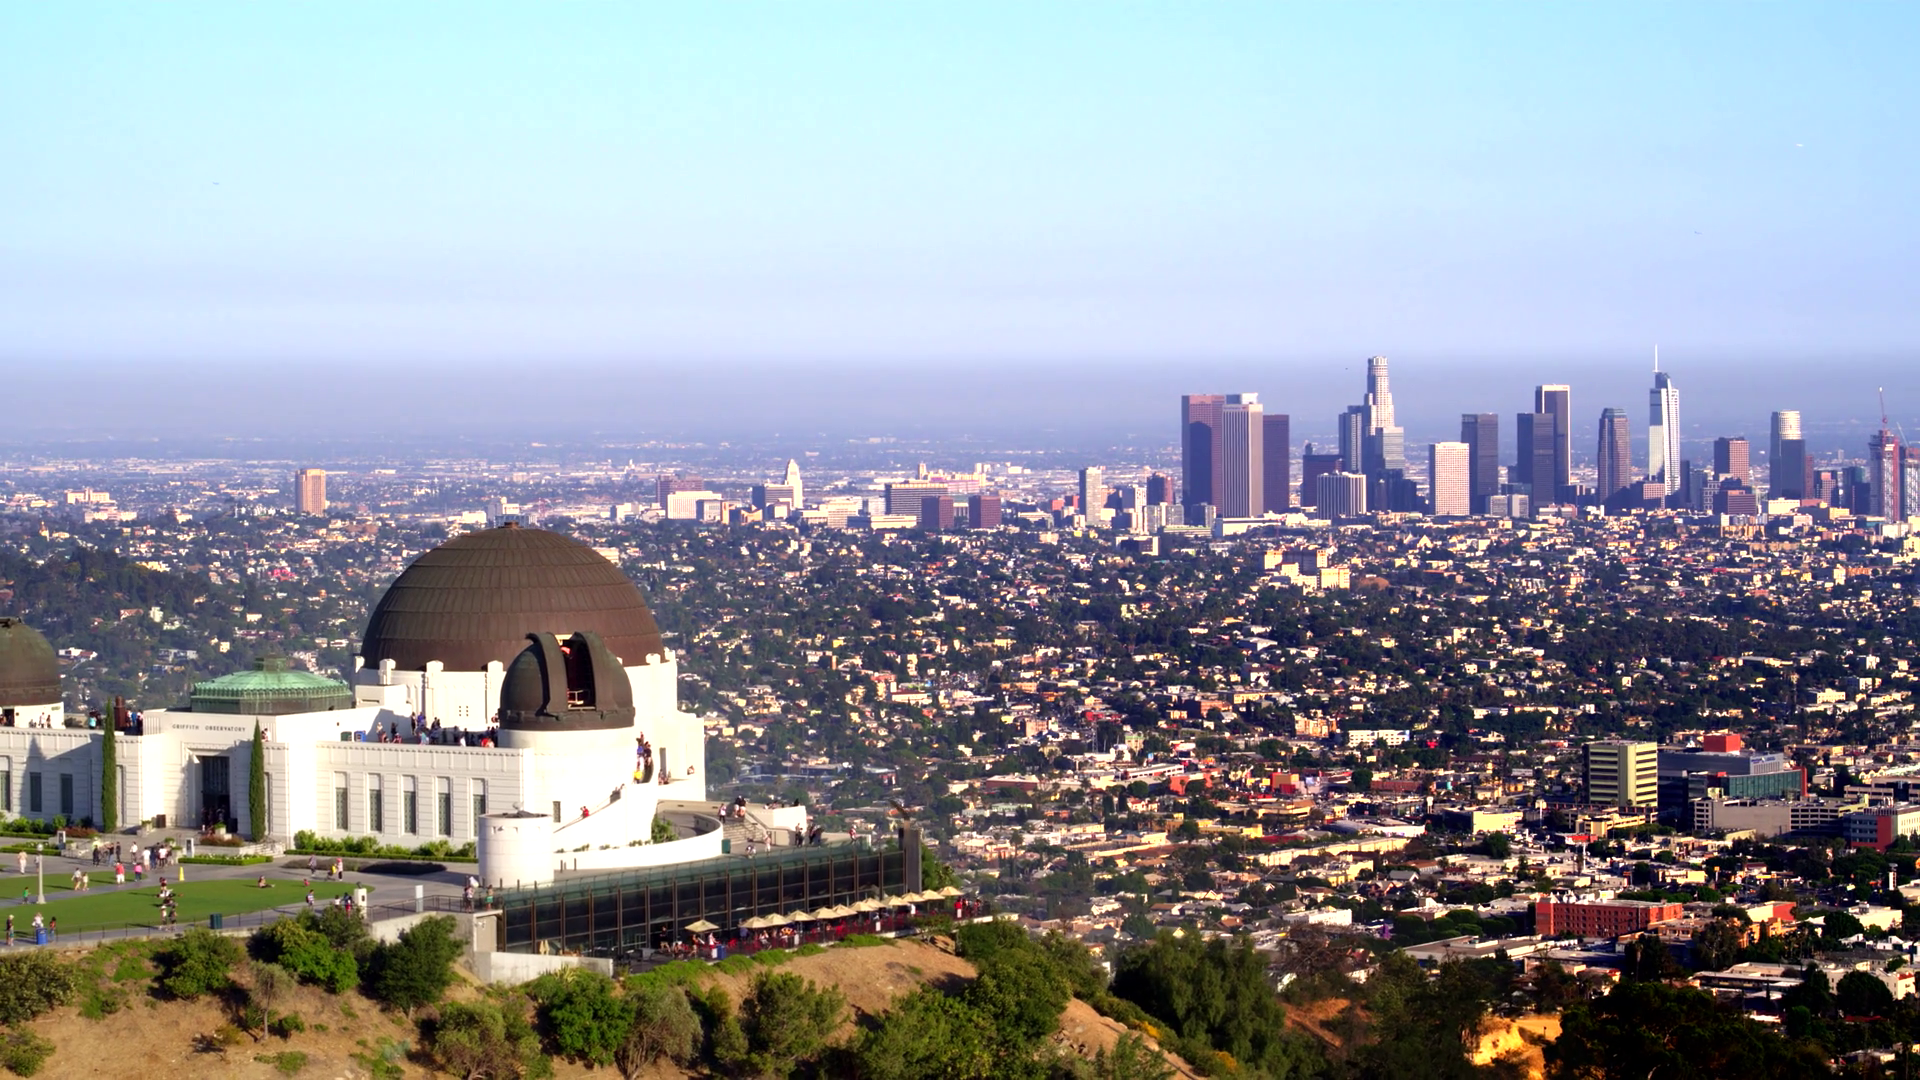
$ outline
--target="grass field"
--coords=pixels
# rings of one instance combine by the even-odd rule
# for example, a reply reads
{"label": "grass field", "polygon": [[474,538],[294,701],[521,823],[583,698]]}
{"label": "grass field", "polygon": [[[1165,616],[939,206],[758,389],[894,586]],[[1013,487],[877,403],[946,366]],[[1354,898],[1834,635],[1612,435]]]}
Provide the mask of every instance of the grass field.
{"label": "grass field", "polygon": [[[114,889],[109,872],[106,884],[84,894],[65,890],[65,877],[61,879],[62,890],[56,893],[51,875],[48,881],[48,903],[43,906],[22,903],[10,893],[0,894],[0,918],[14,916],[16,939],[30,935],[34,913],[58,919],[62,935],[96,929],[159,925],[158,885]],[[304,905],[305,891],[298,881],[280,880],[264,890],[249,880],[194,881],[190,872],[188,882],[175,884],[179,924],[203,923],[212,914],[239,915],[277,907]],[[352,893],[354,884],[316,880],[312,886],[317,903]]]}

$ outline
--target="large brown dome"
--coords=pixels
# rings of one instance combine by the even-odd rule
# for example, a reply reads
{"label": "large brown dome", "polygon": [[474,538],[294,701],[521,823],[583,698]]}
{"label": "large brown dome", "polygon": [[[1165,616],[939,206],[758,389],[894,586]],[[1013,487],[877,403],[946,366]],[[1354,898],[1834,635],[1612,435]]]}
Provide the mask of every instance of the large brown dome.
{"label": "large brown dome", "polygon": [[61,703],[62,691],[58,659],[52,645],[43,635],[17,618],[0,617],[0,707],[39,706]]}
{"label": "large brown dome", "polygon": [[508,526],[465,534],[421,555],[395,580],[371,615],[360,654],[368,668],[390,658],[399,670],[420,670],[436,659],[449,671],[482,671],[490,661],[510,664],[526,646],[528,633],[593,631],[625,665],[633,666],[665,651],[656,623],[637,587],[605,557],[579,541],[548,531]]}

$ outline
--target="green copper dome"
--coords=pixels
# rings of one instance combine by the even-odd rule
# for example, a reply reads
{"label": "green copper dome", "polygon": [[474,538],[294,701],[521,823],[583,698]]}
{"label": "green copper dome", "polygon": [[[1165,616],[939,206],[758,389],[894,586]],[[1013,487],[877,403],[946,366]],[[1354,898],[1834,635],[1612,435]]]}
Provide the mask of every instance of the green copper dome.
{"label": "green copper dome", "polygon": [[253,670],[238,672],[195,684],[191,697],[192,709],[197,712],[250,715],[282,715],[333,710],[352,707],[352,690],[347,684],[305,672],[290,670],[286,657],[271,656],[258,659]]}

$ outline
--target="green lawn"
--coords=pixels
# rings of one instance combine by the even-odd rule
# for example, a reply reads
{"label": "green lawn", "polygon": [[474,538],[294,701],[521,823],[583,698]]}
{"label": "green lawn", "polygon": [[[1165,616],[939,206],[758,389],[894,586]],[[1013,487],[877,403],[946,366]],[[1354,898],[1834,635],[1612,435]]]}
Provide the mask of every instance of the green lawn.
{"label": "green lawn", "polygon": [[[20,903],[15,893],[0,893],[0,918],[14,916],[16,939],[30,935],[34,913],[58,919],[63,934],[95,929],[159,925],[158,885],[114,890],[111,885],[84,894],[67,891],[64,875],[57,896],[51,876],[48,881],[49,902],[43,906]],[[204,923],[210,914],[238,915],[276,907],[304,904],[305,891],[297,880],[278,879],[270,888],[261,889],[250,880],[195,881],[189,871],[189,881],[175,885],[179,924]],[[313,888],[317,903],[353,893],[353,883],[314,881]],[[18,883],[17,875],[6,887]]]}

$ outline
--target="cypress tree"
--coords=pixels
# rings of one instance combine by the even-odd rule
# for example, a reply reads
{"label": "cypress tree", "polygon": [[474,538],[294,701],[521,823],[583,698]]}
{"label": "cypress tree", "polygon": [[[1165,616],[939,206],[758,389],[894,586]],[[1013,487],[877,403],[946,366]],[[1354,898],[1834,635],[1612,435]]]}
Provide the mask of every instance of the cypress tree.
{"label": "cypress tree", "polygon": [[257,842],[265,838],[265,824],[267,816],[267,799],[265,765],[265,741],[260,723],[257,719],[252,739],[252,749],[249,767],[249,790],[248,794],[249,826],[252,837]]}
{"label": "cypress tree", "polygon": [[111,832],[118,828],[118,813],[117,752],[114,716],[110,711],[105,727],[101,751],[100,826],[103,831]]}

